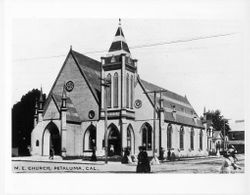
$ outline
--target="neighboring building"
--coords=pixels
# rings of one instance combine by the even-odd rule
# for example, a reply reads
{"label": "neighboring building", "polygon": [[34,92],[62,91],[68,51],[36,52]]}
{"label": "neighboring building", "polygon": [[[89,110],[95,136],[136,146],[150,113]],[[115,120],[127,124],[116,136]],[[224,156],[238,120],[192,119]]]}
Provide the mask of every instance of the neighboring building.
{"label": "neighboring building", "polygon": [[228,133],[228,144],[234,145],[238,152],[239,153],[244,153],[245,143],[245,131],[244,120],[236,120],[234,123],[230,124],[230,126],[231,130]]}
{"label": "neighboring building", "polygon": [[223,142],[224,142],[222,133],[220,132],[222,131],[213,131],[212,139],[213,143],[212,141],[212,148],[211,146],[212,152],[222,151],[223,149]]}
{"label": "neighboring building", "polygon": [[[98,157],[105,155],[105,101],[107,106],[108,128],[108,155],[122,155],[124,148],[129,147],[132,154],[138,154],[138,147],[142,145],[146,147],[149,156],[153,156],[153,150],[155,147],[158,157],[162,147],[165,152],[165,157],[168,150],[175,152],[175,155],[180,157],[189,156],[197,156],[208,155],[207,146],[207,131],[186,96],[185,97],[157,86],[140,78],[137,71],[137,60],[132,58],[130,51],[125,39],[121,26],[119,26],[116,32],[115,37],[106,56],[101,58],[101,62],[92,59],[71,49],[70,50],[60,71],[44,105],[42,95],[37,106],[35,117],[35,126],[33,130],[31,139],[32,155],[49,155],[49,149],[53,146],[56,155],[69,156],[88,156],[94,148]],[[160,97],[158,91],[165,90]],[[105,79],[112,83],[107,82],[103,85]],[[155,97],[153,91],[157,91]]]}

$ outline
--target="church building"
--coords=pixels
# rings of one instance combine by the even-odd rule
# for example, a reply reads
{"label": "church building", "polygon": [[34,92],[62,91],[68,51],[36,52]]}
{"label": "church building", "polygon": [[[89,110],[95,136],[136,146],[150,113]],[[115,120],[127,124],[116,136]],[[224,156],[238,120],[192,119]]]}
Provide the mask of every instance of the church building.
{"label": "church building", "polygon": [[82,54],[76,51],[71,48],[53,85],[45,102],[42,97],[42,89],[40,98],[36,105],[36,112],[34,118],[34,127],[31,137],[31,155],[49,156],[50,147],[53,147],[55,154],[64,157],[77,157],[90,156],[94,148],[96,151],[96,155],[100,157],[105,155],[105,145],[107,145],[107,152],[108,156],[121,156],[126,148],[130,148],[131,154],[137,155],[139,152],[138,146],[145,146],[149,157],[155,154],[159,156],[161,151],[165,151],[164,156],[166,157],[168,151],[174,152],[177,157],[200,156],[204,156],[208,155],[207,145],[208,141],[206,126],[200,119],[192,106],[186,96],[179,95],[171,91],[162,88],[144,80],[139,75],[136,67],[141,65],[132,56],[120,23],[113,41],[106,55],[101,58],[100,62]]}

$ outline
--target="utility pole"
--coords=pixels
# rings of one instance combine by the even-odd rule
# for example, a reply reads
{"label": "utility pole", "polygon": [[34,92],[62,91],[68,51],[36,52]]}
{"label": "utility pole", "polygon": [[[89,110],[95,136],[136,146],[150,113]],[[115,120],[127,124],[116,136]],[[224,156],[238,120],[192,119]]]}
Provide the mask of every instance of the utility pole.
{"label": "utility pole", "polygon": [[161,148],[162,142],[162,134],[161,130],[162,132],[161,120],[162,120],[161,116],[161,112],[163,108],[162,107],[162,101],[161,103],[162,99],[162,93],[160,92],[159,107],[159,111],[158,115],[159,119],[159,154],[160,160],[163,160],[162,151],[162,146]]}
{"label": "utility pole", "polygon": [[224,124],[223,132],[224,136],[223,134],[223,141],[224,139],[223,144],[223,151],[225,151],[226,147],[226,142],[225,135],[226,137],[225,132],[225,122],[231,119],[223,119],[223,123],[224,121],[223,126]]}
{"label": "utility pole", "polygon": [[223,135],[224,133],[223,137],[224,141],[223,142],[223,151],[227,150],[226,149],[225,137],[226,133],[226,127],[225,122],[226,124],[225,120],[226,119],[223,120],[224,124],[223,123],[224,127],[223,129],[224,129]]}
{"label": "utility pole", "polygon": [[[161,90],[156,90],[144,92],[146,94],[148,94],[153,93],[154,97],[153,104],[154,108],[153,119],[153,157],[156,158],[155,153],[155,149],[156,151],[155,146],[156,144],[154,143],[156,142],[155,139],[156,123],[156,111],[159,117],[159,115],[158,111],[160,110],[157,110],[156,105],[156,96],[158,92],[160,95],[160,99],[161,97],[161,93],[163,92],[167,92],[167,90],[159,89]],[[159,151],[161,148],[161,140],[159,140]],[[161,131],[161,124],[159,124],[159,131]],[[161,139],[161,132],[159,132],[159,139]]]}
{"label": "utility pole", "polygon": [[106,79],[101,79],[102,81],[101,85],[104,86],[104,111],[105,115],[104,126],[105,135],[104,133],[105,150],[105,164],[109,163],[108,162],[108,139],[107,130],[108,132],[107,127],[107,119],[108,121],[107,112],[107,87],[110,87],[111,83],[111,80],[109,80],[105,78]]}
{"label": "utility pole", "polygon": [[155,142],[155,138],[156,124],[156,108],[157,110],[156,105],[156,93],[154,90],[153,94],[154,92],[154,105],[153,120],[154,118],[153,123],[153,130],[154,128],[153,135],[153,141],[154,139],[153,144],[153,156],[155,159],[155,144],[156,146]]}

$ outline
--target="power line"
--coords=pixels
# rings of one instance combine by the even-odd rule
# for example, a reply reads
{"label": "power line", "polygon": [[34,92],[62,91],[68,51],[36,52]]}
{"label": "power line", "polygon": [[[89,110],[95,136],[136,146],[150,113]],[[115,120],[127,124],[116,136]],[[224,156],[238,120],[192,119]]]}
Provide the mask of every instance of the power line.
{"label": "power line", "polygon": [[237,33],[228,33],[226,34],[221,34],[208,36],[200,37],[202,36],[190,39],[177,40],[175,41],[162,42],[151,44],[140,45],[132,47],[129,48],[131,49],[135,49],[142,48],[151,47],[163,45],[172,44],[185,42],[189,42],[203,39],[207,39],[220,37],[232,35]]}
{"label": "power line", "polygon": [[64,57],[65,55],[66,54],[61,54],[61,55],[47,56],[36,57],[28,58],[22,58],[16,59],[13,61],[24,61],[33,60],[46,59],[53,58]]}
{"label": "power line", "polygon": [[[149,44],[139,45],[137,45],[130,47],[131,50],[136,49],[146,48],[158,46],[165,45],[180,43],[182,43],[194,41],[206,39],[216,38],[221,37],[229,36],[237,33],[228,33],[226,34],[221,34],[206,36],[202,36],[194,38],[188,39],[183,39],[172,41],[161,42]],[[62,55],[46,56],[37,57],[29,58],[24,58],[16,59],[13,61],[20,61],[35,60],[44,59],[55,58],[67,56],[64,54],[60,54]],[[100,53],[109,52],[106,50],[98,50],[94,51],[89,51],[82,53],[85,54],[91,54]]]}

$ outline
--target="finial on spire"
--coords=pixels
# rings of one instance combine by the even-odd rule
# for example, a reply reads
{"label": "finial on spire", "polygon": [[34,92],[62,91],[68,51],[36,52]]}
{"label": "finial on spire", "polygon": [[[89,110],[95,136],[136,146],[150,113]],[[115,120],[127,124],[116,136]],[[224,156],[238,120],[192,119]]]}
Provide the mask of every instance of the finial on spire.
{"label": "finial on spire", "polygon": [[119,18],[119,26],[121,26],[121,18]]}
{"label": "finial on spire", "polygon": [[72,50],[72,45],[70,45],[70,50]]}
{"label": "finial on spire", "polygon": [[41,101],[42,103],[43,99],[43,95],[42,86],[41,84],[40,95],[39,101]]}
{"label": "finial on spire", "polygon": [[206,111],[206,107],[204,105],[204,110],[203,112],[205,115]]}
{"label": "finial on spire", "polygon": [[43,112],[43,97],[42,84],[41,86],[40,94],[39,101],[39,107],[38,110],[39,108],[39,112]]}

